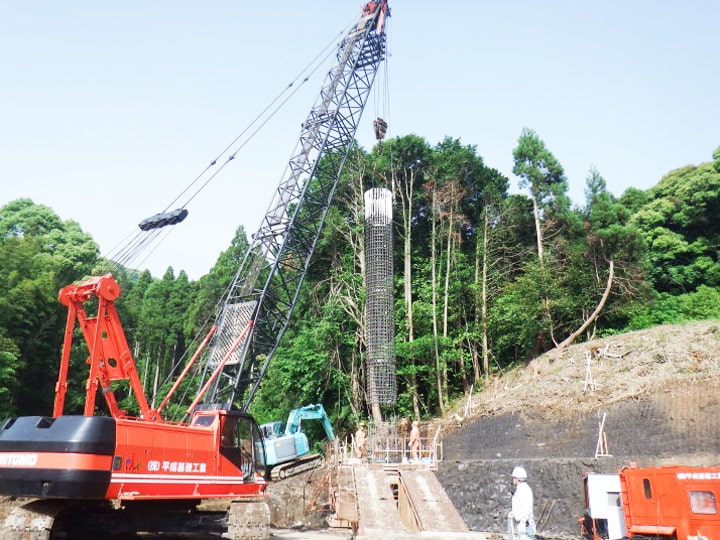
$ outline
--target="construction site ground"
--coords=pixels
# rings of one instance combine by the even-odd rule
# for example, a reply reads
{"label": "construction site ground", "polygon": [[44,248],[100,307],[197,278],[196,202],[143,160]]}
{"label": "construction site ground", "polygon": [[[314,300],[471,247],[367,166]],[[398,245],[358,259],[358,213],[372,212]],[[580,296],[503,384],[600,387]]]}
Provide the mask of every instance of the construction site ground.
{"label": "construction site ground", "polygon": [[[270,485],[269,493],[272,520],[272,537],[290,540],[324,540],[338,538],[381,538],[385,540],[412,538],[502,538],[506,532],[506,518],[510,505],[510,472],[515,465],[523,465],[528,471],[530,484],[534,491],[539,538],[579,538],[578,518],[584,513],[582,474],[587,471],[614,472],[633,460],[641,466],[669,464],[720,466],[720,321],[710,321],[660,327],[596,340],[549,353],[488,380],[466,400],[456,403],[444,418],[421,423],[421,434],[426,441],[439,431],[442,435],[442,458],[434,474],[469,531],[465,533],[403,531],[402,528],[357,530],[328,527],[328,519],[333,515],[332,484],[333,468],[327,466]],[[390,498],[370,491],[356,494],[357,498]],[[362,463],[362,471],[371,471],[371,464]]]}
{"label": "construction site ground", "polygon": [[[421,424],[421,436],[429,438],[439,429],[442,433],[443,458],[435,474],[470,530],[489,537],[505,535],[510,501],[510,472],[515,465],[523,465],[529,472],[529,482],[535,492],[535,510],[540,538],[578,538],[578,521],[585,509],[582,479],[583,472],[613,472],[633,461],[642,466],[673,464],[720,466],[720,321],[706,321],[666,326],[604,338],[556,350],[489,380],[481,391],[473,393],[469,401],[458,402],[443,418]],[[322,525],[311,520],[309,527]]]}

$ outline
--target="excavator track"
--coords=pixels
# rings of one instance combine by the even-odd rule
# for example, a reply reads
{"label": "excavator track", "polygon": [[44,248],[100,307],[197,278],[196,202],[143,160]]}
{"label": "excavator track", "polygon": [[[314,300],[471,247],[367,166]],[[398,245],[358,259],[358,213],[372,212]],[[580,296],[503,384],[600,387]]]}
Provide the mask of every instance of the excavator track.
{"label": "excavator track", "polygon": [[271,473],[271,480],[281,480],[301,473],[318,467],[322,463],[323,459],[322,455],[318,454],[309,454],[301,457],[291,462],[277,465],[272,468]]}
{"label": "excavator track", "polygon": [[182,534],[184,539],[190,537],[214,538],[232,540],[264,540],[270,538],[270,512],[265,498],[244,500],[212,500],[196,505],[187,501],[167,501],[159,505],[152,502],[131,502],[126,505],[114,501],[35,500],[12,509],[5,519],[0,532],[0,540],[86,540],[135,538],[138,533],[148,538],[160,537],[171,538],[173,534]]}

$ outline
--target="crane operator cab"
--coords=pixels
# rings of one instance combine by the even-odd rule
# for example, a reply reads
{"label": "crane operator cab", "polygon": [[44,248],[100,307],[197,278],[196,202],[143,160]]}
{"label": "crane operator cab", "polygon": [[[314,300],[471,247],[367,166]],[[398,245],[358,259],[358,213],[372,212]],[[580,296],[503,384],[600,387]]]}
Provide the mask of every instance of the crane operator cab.
{"label": "crane operator cab", "polygon": [[220,416],[221,423],[220,454],[229,460],[242,471],[243,479],[247,481],[253,481],[253,473],[257,471],[261,476],[265,476],[265,453],[261,435],[258,427],[254,420],[248,416],[229,412]]}
{"label": "crane operator cab", "polygon": [[[214,410],[216,411],[199,411],[195,413],[191,425],[214,427],[219,433],[219,455],[226,460],[231,468],[241,471],[244,481],[249,482],[253,481],[255,472],[261,477],[266,477],[266,459],[262,434],[256,422],[250,415],[236,411]],[[219,467],[224,467],[222,462]]]}

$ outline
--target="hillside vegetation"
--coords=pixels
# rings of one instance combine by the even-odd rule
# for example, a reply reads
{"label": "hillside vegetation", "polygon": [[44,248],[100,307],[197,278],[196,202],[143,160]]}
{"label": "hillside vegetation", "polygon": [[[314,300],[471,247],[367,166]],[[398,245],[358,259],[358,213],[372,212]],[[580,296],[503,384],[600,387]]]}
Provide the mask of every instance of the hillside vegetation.
{"label": "hillside vegetation", "polygon": [[[542,537],[578,538],[578,519],[584,512],[583,474],[590,471],[612,474],[632,461],[641,466],[667,465],[720,466],[720,445],[717,437],[720,432],[720,320],[661,326],[602,339],[543,354],[528,365],[510,370],[472,398],[466,418],[458,422],[467,402],[443,421],[445,460],[440,465],[438,477],[471,529],[503,534],[509,503],[509,473],[516,464],[526,466],[535,496],[535,509]],[[434,434],[438,424],[423,427]],[[599,446],[601,423],[604,446]]]}
{"label": "hillside vegetation", "polygon": [[[430,418],[447,415],[451,403],[475,388],[490,392],[486,407],[509,407],[524,386],[538,386],[513,370],[561,344],[666,324],[720,318],[720,148],[712,161],[671,171],[652,188],[644,191],[630,187],[619,197],[609,192],[600,171],[591,166],[586,179],[567,178],[560,161],[533,130],[524,128],[513,153],[513,172],[519,179],[520,193],[511,193],[509,178],[486,165],[476,147],[448,137],[433,146],[416,134],[385,140],[370,152],[355,148],[343,172],[289,325],[274,354],[249,411],[261,422],[283,418],[298,405],[322,402],[339,434],[353,432],[357,422],[371,415],[366,392],[372,386],[366,321],[364,192],[373,187],[393,188],[394,199],[391,254],[393,263],[394,342],[386,345],[397,375],[397,403],[372,412],[373,417]],[[91,236],[70,219],[62,219],[40,201],[20,199],[0,207],[0,417],[50,413],[67,312],[57,299],[60,288],[89,276],[112,272],[123,290],[116,304],[150,402],[161,403],[185,362],[216,319],[220,302],[248,248],[248,235],[242,227],[208,274],[196,281],[170,267],[160,280],[146,271],[104,259]],[[82,345],[72,348],[66,414],[83,410],[87,354]],[[531,362],[533,377],[556,372],[557,376],[585,380],[584,354],[557,357],[546,367],[540,359]],[[603,355],[592,354],[597,388],[586,400],[609,389],[601,371],[605,362],[619,368],[615,354],[632,366],[645,362],[611,345]],[[180,420],[190,400],[180,403],[180,396],[192,396],[199,386],[199,372],[189,374],[186,387],[165,409],[169,419]],[[574,206],[568,197],[569,183],[585,183],[586,200]],[[120,407],[132,414],[139,412],[122,385],[116,390]],[[560,375],[572,362],[578,373]],[[300,209],[303,223],[315,217]],[[536,388],[540,395],[558,389]]]}
{"label": "hillside vegetation", "polygon": [[[513,369],[496,379],[467,403],[458,404],[457,410],[444,420],[444,431],[449,435],[447,452],[450,458],[503,455],[533,458],[544,455],[593,456],[598,443],[600,423],[605,414],[606,453],[629,457],[720,452],[716,439],[720,424],[720,320],[665,325],[597,340],[546,353],[524,366]],[[489,427],[493,424],[526,425],[525,429],[510,429],[505,438],[499,433],[502,429]],[[471,433],[474,428],[484,431],[483,435]],[[654,440],[659,441],[657,447],[650,446]]]}
{"label": "hillside vegetation", "polygon": [[720,378],[720,321],[714,320],[671,325],[662,325],[646,330],[631,332],[574,345],[562,350],[553,350],[531,361],[526,367],[512,370],[499,377],[472,401],[472,415],[485,416],[530,410],[547,415],[564,415],[598,410],[613,403],[648,395],[660,395],[669,401],[671,396],[680,395],[690,386]]}

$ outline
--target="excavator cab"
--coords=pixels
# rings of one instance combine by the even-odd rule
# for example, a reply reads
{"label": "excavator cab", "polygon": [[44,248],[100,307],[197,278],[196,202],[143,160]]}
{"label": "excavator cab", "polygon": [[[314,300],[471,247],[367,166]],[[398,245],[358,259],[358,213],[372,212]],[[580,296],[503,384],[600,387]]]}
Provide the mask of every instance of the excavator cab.
{"label": "excavator cab", "polygon": [[275,421],[270,423],[262,424],[260,427],[263,436],[266,440],[276,438],[284,435],[285,427],[285,423],[281,421]]}

